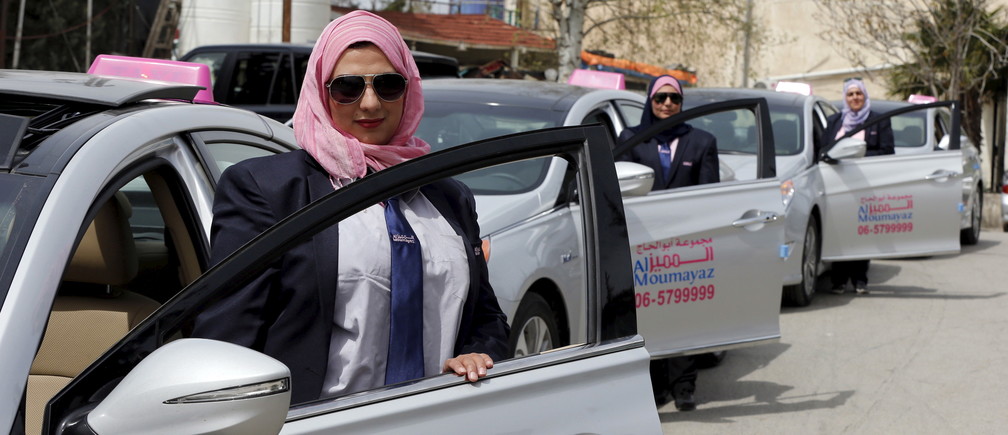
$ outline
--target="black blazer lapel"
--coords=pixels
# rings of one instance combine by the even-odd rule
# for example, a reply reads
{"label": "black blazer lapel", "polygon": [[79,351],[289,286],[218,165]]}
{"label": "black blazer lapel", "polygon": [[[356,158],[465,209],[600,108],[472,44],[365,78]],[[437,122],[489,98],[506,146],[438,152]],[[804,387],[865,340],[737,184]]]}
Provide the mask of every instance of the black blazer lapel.
{"label": "black blazer lapel", "polygon": [[668,179],[665,184],[665,188],[669,188],[676,176],[677,172],[680,168],[686,152],[689,141],[688,134],[679,137],[675,153],[672,157],[671,163],[671,167]]}
{"label": "black blazer lapel", "polygon": [[[317,287],[324,321],[330,321],[333,317],[335,298],[335,288],[337,281],[338,267],[316,267]],[[334,225],[314,235],[312,239],[313,250],[317,259],[328,258],[339,259],[338,225]],[[333,187],[327,172],[315,172],[308,176],[310,202],[313,202],[334,191]]]}

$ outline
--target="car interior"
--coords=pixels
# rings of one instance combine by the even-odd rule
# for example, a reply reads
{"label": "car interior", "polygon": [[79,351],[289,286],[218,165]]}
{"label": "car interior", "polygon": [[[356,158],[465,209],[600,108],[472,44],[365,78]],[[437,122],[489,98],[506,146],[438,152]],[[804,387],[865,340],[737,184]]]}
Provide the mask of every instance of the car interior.
{"label": "car interior", "polygon": [[172,296],[202,273],[203,256],[198,253],[196,240],[192,237],[167,176],[162,171],[152,170],[133,180],[110,197],[98,210],[81,238],[65,271],[51,310],[45,334],[29,373],[26,397],[26,433],[40,433],[45,404],[51,398],[107,350]]}
{"label": "car interior", "polygon": [[129,225],[130,206],[124,194],[117,193],[100,208],[78,245],[63,277],[63,282],[55,298],[44,337],[31,368],[28,381],[26,404],[26,433],[40,433],[44,407],[48,400],[130,330],[160,306],[155,300],[127,290],[123,287],[137,277],[138,267],[137,251]]}

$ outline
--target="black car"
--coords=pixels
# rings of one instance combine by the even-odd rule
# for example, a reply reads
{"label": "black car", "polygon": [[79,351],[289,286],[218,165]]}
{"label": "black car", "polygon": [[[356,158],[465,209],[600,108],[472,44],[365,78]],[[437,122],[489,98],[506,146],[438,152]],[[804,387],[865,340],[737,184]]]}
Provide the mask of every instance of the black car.
{"label": "black car", "polygon": [[[231,44],[227,45],[210,45],[198,47],[185,54],[180,60],[205,64],[210,67],[213,81],[213,92],[215,101],[253,111],[282,122],[289,120],[293,114],[311,51],[313,45],[287,44]],[[457,77],[459,69],[458,61],[454,58],[425,52],[412,51],[422,78],[445,77]]]}

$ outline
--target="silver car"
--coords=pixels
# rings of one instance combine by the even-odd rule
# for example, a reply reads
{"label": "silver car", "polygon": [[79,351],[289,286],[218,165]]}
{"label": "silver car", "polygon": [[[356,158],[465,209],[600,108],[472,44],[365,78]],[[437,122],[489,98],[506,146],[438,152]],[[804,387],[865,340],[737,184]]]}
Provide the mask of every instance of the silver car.
{"label": "silver car", "polygon": [[[816,277],[825,269],[822,262],[953,253],[959,251],[959,227],[962,192],[962,152],[958,149],[921,154],[860,158],[864,153],[864,143],[857,144],[848,139],[827,150],[832,158],[824,159],[819,155],[828,144],[819,143],[828,116],[839,111],[829,102],[817,96],[752,89],[729,89],[698,88],[687,90],[686,108],[739,98],[764,98],[768,101],[776,152],[776,173],[780,183],[780,200],[785,207],[785,238],[779,249],[784,262],[783,299],[793,305],[809,305],[815,292]],[[719,158],[733,168],[739,180],[754,179],[752,139],[759,131],[748,119],[732,119],[703,125],[718,139]],[[934,103],[916,106],[922,110],[951,103]]]}
{"label": "silver car", "polygon": [[[660,424],[651,392],[647,351],[637,329],[629,249],[608,132],[596,126],[548,130],[456,148],[402,164],[345,188],[299,212],[217,265],[207,264],[212,197],[221,168],[243,159],[296,149],[291,129],[249,111],[218,105],[192,103],[199,87],[85,74],[0,70],[0,143],[6,151],[0,178],[0,325],[0,390],[0,427],[8,433],[369,433],[407,430],[419,433],[455,432],[462,427],[491,427],[496,431],[516,433],[598,432],[660,433]],[[475,385],[449,374],[307,403],[290,403],[289,369],[275,360],[252,350],[217,341],[187,338],[194,318],[213,301],[225,297],[293,245],[376,202],[441,177],[467,177],[465,172],[519,160],[555,158],[570,162],[574,201],[584,207],[576,221],[581,231],[575,241],[581,261],[582,336],[564,349],[496,363],[488,376]]]}
{"label": "silver car", "polygon": [[[702,353],[779,339],[780,269],[783,263],[777,252],[783,238],[779,181],[772,179],[773,148],[766,148],[760,178],[737,182],[723,175],[724,183],[651,193],[652,171],[647,167],[627,162],[617,162],[633,260],[626,267],[634,273],[638,324],[652,357]],[[490,276],[502,308],[513,320],[511,341],[516,357],[582,341],[586,337],[583,292],[583,263],[591,258],[578,245],[583,209],[577,199],[568,160],[556,158],[547,160],[527,160],[497,171],[478,173],[462,178],[474,191],[489,259]],[[645,103],[642,95],[625,91],[587,88],[563,84],[516,80],[437,79],[424,81],[425,115],[417,133],[435,148],[449,148],[467,141],[562,125],[602,124],[614,139],[626,126],[638,124]],[[704,110],[669,121],[705,124],[726,117],[746,118],[752,124],[769,119],[754,99],[739,104]],[[754,154],[760,146],[772,147],[772,137],[754,137],[751,144]],[[755,174],[758,163],[754,155],[750,170]]]}

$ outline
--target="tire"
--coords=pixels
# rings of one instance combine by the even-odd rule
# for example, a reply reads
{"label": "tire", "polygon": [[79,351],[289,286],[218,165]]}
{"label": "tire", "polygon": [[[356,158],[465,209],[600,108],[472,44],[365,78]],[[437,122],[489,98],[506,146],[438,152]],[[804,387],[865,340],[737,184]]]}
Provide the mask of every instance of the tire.
{"label": "tire", "polygon": [[821,252],[821,244],[819,240],[819,226],[817,218],[813,216],[808,223],[803,244],[802,267],[802,280],[798,285],[784,286],[783,297],[784,301],[791,305],[798,306],[806,306],[810,304],[814,296],[819,267]]}
{"label": "tire", "polygon": [[979,186],[973,191],[973,198],[971,209],[971,223],[970,227],[961,230],[960,235],[960,242],[964,245],[976,245],[979,241],[982,224],[982,200],[983,196],[979,192]]}
{"label": "tire", "polygon": [[528,293],[520,304],[513,320],[509,346],[512,356],[517,357],[531,355],[555,348],[559,342],[560,337],[554,313],[545,299],[540,295],[533,293]]}

